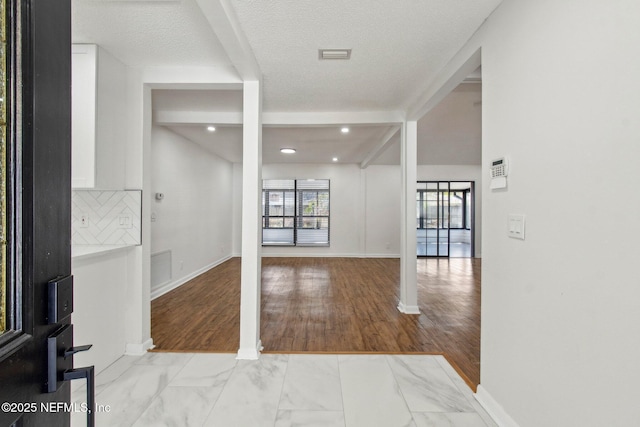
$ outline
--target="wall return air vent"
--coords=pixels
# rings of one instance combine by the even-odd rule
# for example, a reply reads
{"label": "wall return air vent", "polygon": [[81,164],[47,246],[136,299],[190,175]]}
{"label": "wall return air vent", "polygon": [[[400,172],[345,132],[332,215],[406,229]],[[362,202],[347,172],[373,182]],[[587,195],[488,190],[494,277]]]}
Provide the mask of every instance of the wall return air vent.
{"label": "wall return air vent", "polygon": [[319,59],[323,60],[336,59],[348,60],[351,56],[351,49],[319,49]]}

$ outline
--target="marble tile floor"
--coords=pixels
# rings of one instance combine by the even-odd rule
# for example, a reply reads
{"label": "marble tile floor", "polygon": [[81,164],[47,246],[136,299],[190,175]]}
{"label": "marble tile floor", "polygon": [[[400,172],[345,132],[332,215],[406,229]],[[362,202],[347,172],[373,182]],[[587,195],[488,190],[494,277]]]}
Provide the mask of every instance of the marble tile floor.
{"label": "marble tile floor", "polygon": [[[229,353],[149,353],[141,357],[123,356],[96,377],[96,404],[101,407],[110,406],[110,411],[96,411],[96,426],[147,426],[286,427],[293,426],[390,427],[401,426],[422,427],[426,426],[487,427],[496,425],[476,401],[471,390],[442,356],[414,355],[365,355],[263,354],[257,361],[235,360],[236,355]],[[86,426],[85,414],[78,412],[72,414],[72,427]],[[85,398],[85,387],[79,387],[72,393],[72,401],[81,404]]]}

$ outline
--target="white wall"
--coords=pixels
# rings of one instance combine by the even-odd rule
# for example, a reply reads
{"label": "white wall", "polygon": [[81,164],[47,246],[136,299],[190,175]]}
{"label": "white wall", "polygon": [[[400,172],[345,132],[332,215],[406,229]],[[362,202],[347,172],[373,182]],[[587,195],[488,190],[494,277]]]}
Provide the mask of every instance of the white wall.
{"label": "white wall", "polygon": [[98,373],[123,355],[126,346],[125,331],[125,318],[122,314],[127,284],[127,253],[134,248],[129,248],[106,254],[97,255],[92,257],[72,260],[72,269],[74,277],[74,312],[71,317],[74,325],[74,343],[77,345],[94,344],[90,351],[79,353],[74,356],[76,366],[94,365]]}
{"label": "white wall", "polygon": [[366,183],[366,196],[364,214],[363,218],[366,224],[365,245],[367,256],[384,256],[399,257],[401,240],[400,239],[401,225],[400,227],[401,213],[400,207],[401,199],[401,175],[399,166],[377,166],[373,165],[365,169]]}
{"label": "white wall", "polygon": [[124,124],[126,110],[122,107],[126,101],[126,66],[101,47],[98,47],[97,68],[96,128],[96,183],[98,188],[114,189],[119,190],[125,188],[125,162],[126,157],[125,128]]}
{"label": "white wall", "polygon": [[[444,80],[481,47],[483,83],[483,176],[488,173],[487,159],[509,154],[511,163],[507,191],[490,191],[488,179],[483,184],[483,239],[481,381],[479,393],[497,412],[501,409],[520,426],[630,426],[640,419],[637,386],[640,381],[640,271],[636,267],[640,255],[638,214],[640,205],[638,161],[640,154],[640,59],[637,52],[640,45],[640,3],[635,0],[600,0],[528,1],[505,0],[441,75]],[[526,214],[526,241],[507,238],[507,214]],[[618,233],[599,233],[603,226],[616,225]]]}
{"label": "white wall", "polygon": [[167,286],[157,286],[151,290],[153,296],[193,277],[230,257],[232,252],[232,199],[233,169],[232,164],[210,153],[198,145],[162,127],[154,126],[152,130],[151,155],[151,190],[153,194],[160,192],[164,194],[164,199],[159,201],[152,197],[150,210],[156,219],[151,225],[151,254],[167,250],[172,251],[172,267],[173,277]]}
{"label": "white wall", "polygon": [[233,186],[232,209],[233,227],[232,225],[233,252],[233,256],[241,256],[242,238],[242,183],[242,163],[233,163]]}

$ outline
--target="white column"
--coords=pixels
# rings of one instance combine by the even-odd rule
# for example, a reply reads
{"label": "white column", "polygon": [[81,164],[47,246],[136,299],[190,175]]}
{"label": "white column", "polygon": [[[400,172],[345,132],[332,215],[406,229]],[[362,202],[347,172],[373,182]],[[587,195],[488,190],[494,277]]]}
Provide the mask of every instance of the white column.
{"label": "white column", "polygon": [[127,256],[127,281],[126,294],[121,307],[127,327],[125,333],[125,354],[139,356],[154,346],[151,338],[150,291],[150,213],[149,209],[150,177],[151,136],[152,116],[151,88],[145,84],[139,69],[129,68],[127,74],[127,105],[122,107],[127,109],[127,159],[125,173],[125,188],[142,189],[143,198],[141,227],[142,245],[129,249]]}
{"label": "white column", "polygon": [[245,81],[243,95],[243,138],[242,207],[242,241],[240,323],[240,344],[237,359],[259,359],[261,347],[260,336],[261,250],[261,209],[262,165],[261,85],[260,81]]}
{"label": "white column", "polygon": [[417,180],[417,121],[405,121],[402,126],[401,135],[401,183],[402,187],[401,198],[401,273],[399,311],[406,314],[419,314],[417,299],[417,268],[416,235],[416,202]]}

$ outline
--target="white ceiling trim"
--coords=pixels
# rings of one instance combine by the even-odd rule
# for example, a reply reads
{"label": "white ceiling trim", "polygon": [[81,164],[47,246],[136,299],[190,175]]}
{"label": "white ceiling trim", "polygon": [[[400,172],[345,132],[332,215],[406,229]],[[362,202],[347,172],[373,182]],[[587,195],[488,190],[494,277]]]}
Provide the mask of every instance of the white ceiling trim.
{"label": "white ceiling trim", "polygon": [[262,74],[252,49],[244,33],[241,28],[234,10],[227,0],[196,0],[197,3],[226,52],[229,58],[239,73],[243,80],[255,80],[260,81],[262,78]]}
{"label": "white ceiling trim", "polygon": [[370,154],[362,161],[360,165],[361,169],[365,169],[377,159],[380,155],[383,152],[394,142],[393,137],[398,131],[400,127],[399,126],[395,126],[388,131]]}

